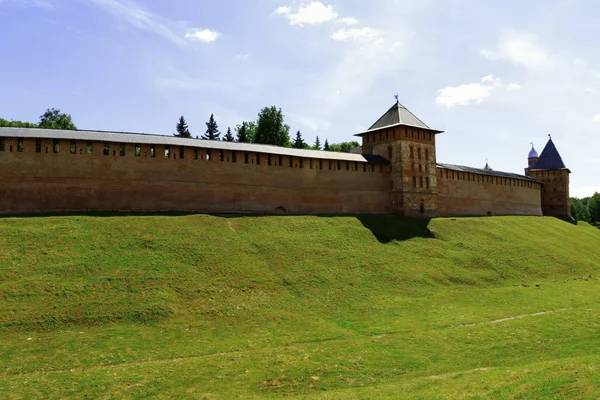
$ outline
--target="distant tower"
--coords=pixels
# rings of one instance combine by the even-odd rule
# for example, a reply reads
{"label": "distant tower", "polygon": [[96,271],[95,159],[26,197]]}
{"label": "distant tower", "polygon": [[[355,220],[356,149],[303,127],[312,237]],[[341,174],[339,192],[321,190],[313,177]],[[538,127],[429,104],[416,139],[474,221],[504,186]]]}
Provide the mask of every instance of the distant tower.
{"label": "distant tower", "polygon": [[525,170],[525,174],[530,177],[530,173],[529,170],[538,162],[539,158],[538,152],[536,151],[533,143],[531,143],[532,147],[529,153],[528,158],[528,166]]}
{"label": "distant tower", "polygon": [[571,172],[565,165],[552,140],[549,134],[549,141],[539,157],[533,146],[529,156],[529,167],[525,170],[527,175],[543,184],[541,196],[542,211],[544,216],[555,216],[563,219],[572,220],[571,215],[569,195],[569,176]]}

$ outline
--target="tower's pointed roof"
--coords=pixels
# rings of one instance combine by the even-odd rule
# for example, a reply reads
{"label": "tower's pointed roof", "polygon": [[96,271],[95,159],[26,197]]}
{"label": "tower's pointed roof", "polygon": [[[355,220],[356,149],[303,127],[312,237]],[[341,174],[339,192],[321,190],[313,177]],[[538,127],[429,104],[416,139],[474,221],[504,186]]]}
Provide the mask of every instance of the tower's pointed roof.
{"label": "tower's pointed roof", "polygon": [[547,144],[544,149],[540,155],[538,160],[535,165],[532,169],[546,170],[550,170],[567,169],[558,151],[551,138],[550,138]]}
{"label": "tower's pointed roof", "polygon": [[406,126],[419,128],[431,131],[435,133],[442,133],[443,131],[432,129],[410,111],[398,101],[381,117],[365,132],[357,133],[357,137],[365,133],[395,126]]}

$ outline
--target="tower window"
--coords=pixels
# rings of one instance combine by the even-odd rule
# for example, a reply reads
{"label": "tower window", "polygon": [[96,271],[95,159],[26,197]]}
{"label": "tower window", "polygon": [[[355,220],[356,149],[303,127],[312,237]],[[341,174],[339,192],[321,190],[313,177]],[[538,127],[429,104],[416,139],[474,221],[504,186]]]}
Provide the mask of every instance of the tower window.
{"label": "tower window", "polygon": [[429,153],[428,149],[425,149],[425,160],[428,161],[429,161]]}
{"label": "tower window", "polygon": [[17,151],[19,152],[23,152],[24,150],[24,145],[22,137],[17,140]]}
{"label": "tower window", "polygon": [[141,155],[141,145],[137,144],[135,146],[135,157],[140,157]]}
{"label": "tower window", "polygon": [[410,150],[410,158],[413,159],[414,157],[414,149],[411,145]]}
{"label": "tower window", "polygon": [[109,156],[110,152],[109,143],[107,142],[104,143],[103,151],[103,155],[105,156]]}
{"label": "tower window", "polygon": [[165,146],[164,155],[166,159],[170,158],[170,145],[167,145]]}
{"label": "tower window", "polygon": [[87,155],[92,155],[93,151],[93,143],[91,142],[87,142],[86,147],[86,151]]}
{"label": "tower window", "polygon": [[424,181],[422,175],[419,180],[420,182],[420,188],[423,188],[424,184]]}
{"label": "tower window", "polygon": [[429,189],[430,187],[430,178],[428,177],[426,177],[426,188]]}
{"label": "tower window", "polygon": [[[59,153],[60,149],[59,140],[55,139],[54,141],[53,139],[53,152],[55,153]],[[76,148],[73,148],[73,152],[75,149]],[[74,151],[73,154],[75,154]]]}
{"label": "tower window", "polygon": [[415,176],[412,177],[412,182],[413,188],[416,188],[417,186],[417,177]]}
{"label": "tower window", "polygon": [[154,158],[156,155],[156,148],[154,144],[152,144],[150,148],[150,153],[152,158]]}

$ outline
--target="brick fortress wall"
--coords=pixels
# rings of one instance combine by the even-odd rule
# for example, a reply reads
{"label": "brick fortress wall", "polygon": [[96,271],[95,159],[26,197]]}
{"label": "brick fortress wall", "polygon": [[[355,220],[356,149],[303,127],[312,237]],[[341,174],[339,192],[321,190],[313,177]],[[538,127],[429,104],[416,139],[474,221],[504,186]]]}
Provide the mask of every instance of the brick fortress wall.
{"label": "brick fortress wall", "polygon": [[492,214],[493,215],[542,215],[541,200],[541,187],[540,183],[522,179],[508,178],[491,175],[462,172],[437,167],[437,186],[439,210],[439,216],[472,216]]}
{"label": "brick fortress wall", "polygon": [[[164,145],[155,145],[153,158],[151,145],[141,145],[137,156],[135,144],[109,143],[108,155],[104,155],[104,142],[76,142],[75,154],[71,154],[71,141],[61,140],[56,154],[53,139],[43,139],[36,144],[36,139],[23,138],[22,152],[18,151],[18,138],[4,138],[4,151],[0,153],[0,208],[1,214],[58,211],[100,211],[107,210],[130,211],[156,211],[177,210],[222,213],[232,212],[249,213],[323,213],[342,214],[365,213],[388,213],[393,211],[390,207],[390,179],[389,165],[295,157],[243,152],[221,151],[212,149],[207,161],[207,150],[202,148],[171,146],[166,158]],[[92,153],[88,155],[88,144],[92,144]]]}

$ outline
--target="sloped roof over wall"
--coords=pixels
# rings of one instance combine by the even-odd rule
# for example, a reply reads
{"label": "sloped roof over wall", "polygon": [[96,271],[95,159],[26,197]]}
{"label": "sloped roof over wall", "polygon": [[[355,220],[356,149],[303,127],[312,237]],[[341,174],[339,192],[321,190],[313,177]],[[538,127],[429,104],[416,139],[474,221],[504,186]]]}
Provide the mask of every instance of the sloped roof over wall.
{"label": "sloped roof over wall", "polygon": [[357,136],[373,131],[374,131],[395,126],[406,126],[419,128],[435,132],[436,133],[442,133],[442,131],[432,129],[400,103],[396,102],[391,108],[370,127],[367,131],[357,134]]}
{"label": "sloped roof over wall", "polygon": [[530,169],[543,170],[550,170],[567,169],[558,151],[551,138],[550,138],[548,142],[535,165]]}
{"label": "sloped roof over wall", "polygon": [[261,153],[318,159],[363,162],[374,164],[388,164],[389,160],[377,155],[367,155],[347,153],[312,150],[297,149],[268,145],[183,138],[152,134],[111,132],[83,130],[61,130],[18,128],[0,128],[0,137],[54,139],[93,141],[138,144],[147,144],[181,146],[220,150],[256,152]]}
{"label": "sloped roof over wall", "polygon": [[528,176],[506,172],[491,170],[493,169],[488,169],[476,168],[458,165],[437,163],[438,167],[460,172],[464,172],[501,177],[517,179],[521,179],[531,181],[536,181]]}

